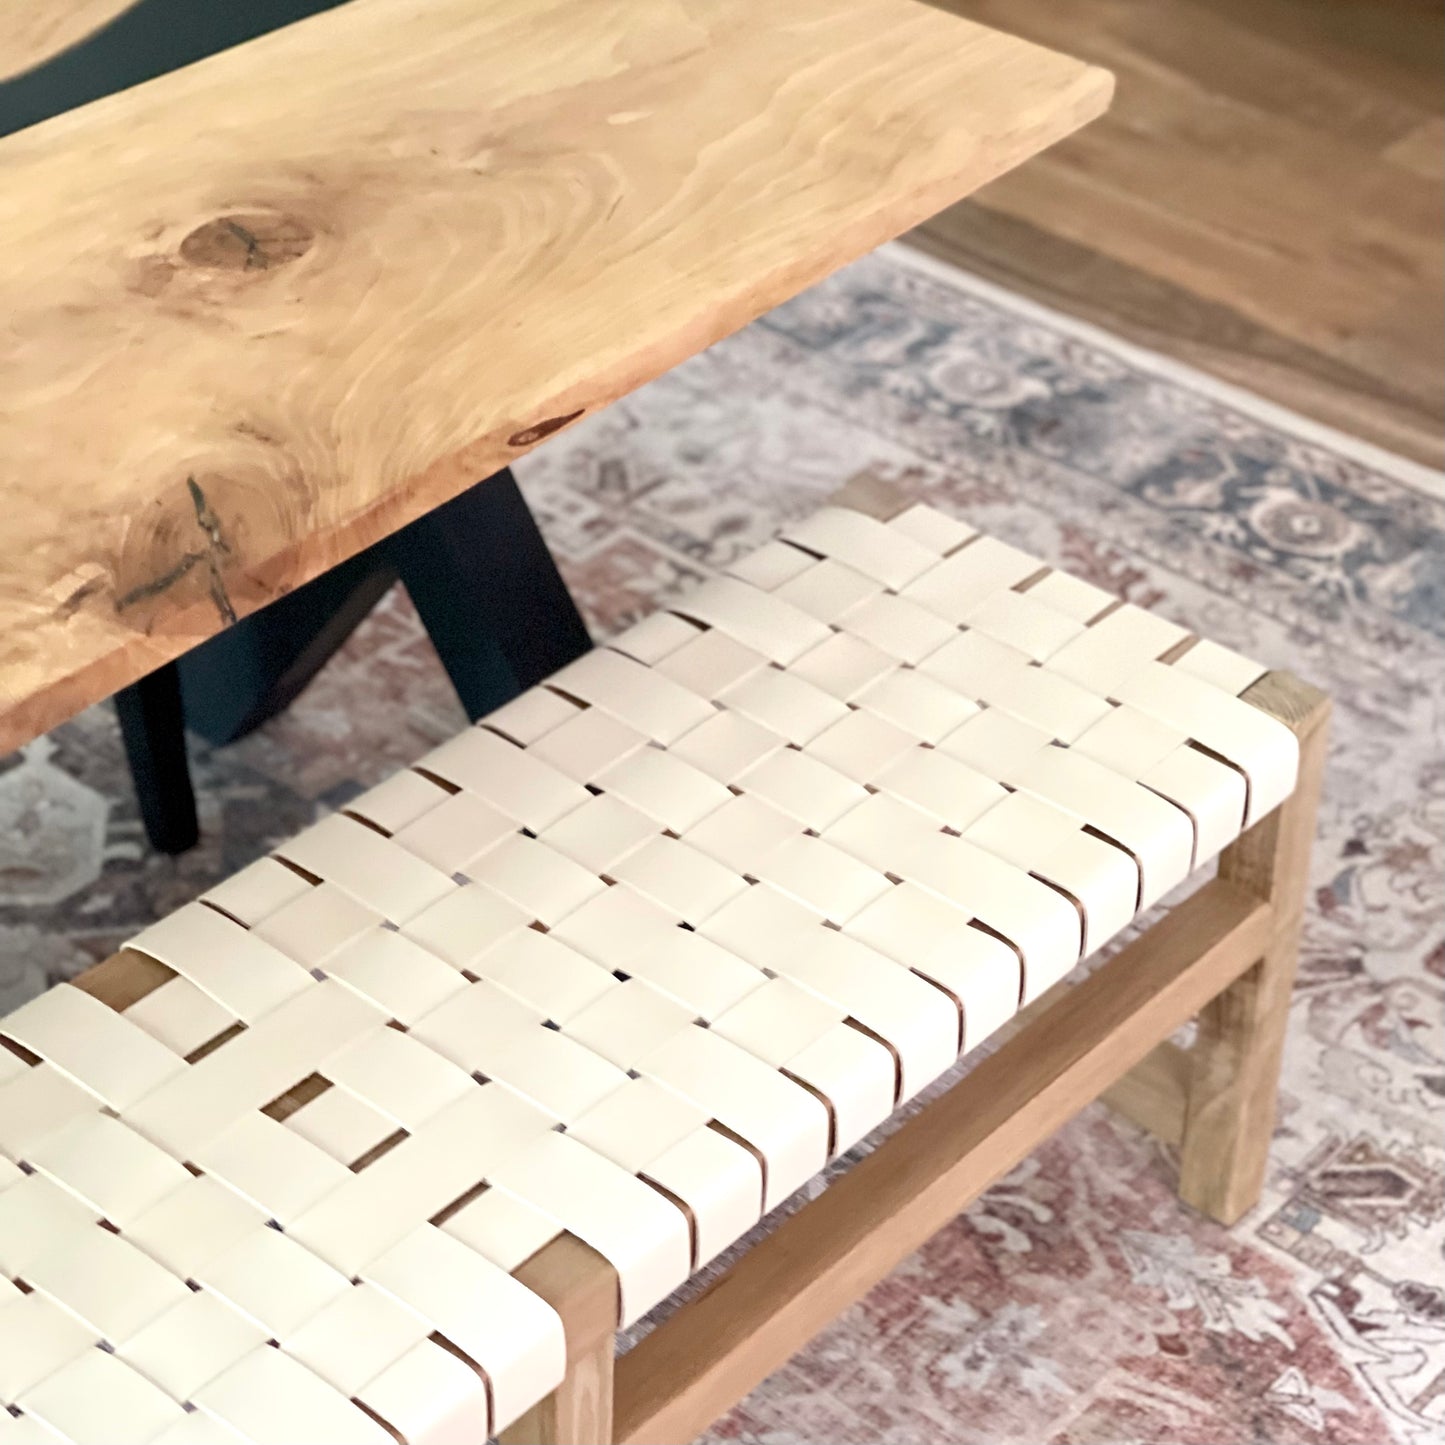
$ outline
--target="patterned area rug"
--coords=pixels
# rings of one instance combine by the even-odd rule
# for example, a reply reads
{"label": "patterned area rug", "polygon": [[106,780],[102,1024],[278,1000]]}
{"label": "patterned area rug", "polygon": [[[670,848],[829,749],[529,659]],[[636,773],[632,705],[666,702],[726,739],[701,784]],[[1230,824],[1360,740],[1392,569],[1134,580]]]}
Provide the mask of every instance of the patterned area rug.
{"label": "patterned area rug", "polygon": [[[885,475],[1086,578],[1329,688],[1337,700],[1334,746],[1271,1175],[1263,1203],[1233,1230],[1222,1230],[1177,1203],[1166,1149],[1096,1106],[1082,1115],[714,1427],[708,1439],[754,1442],[1196,1442],[1200,1443],[1445,1441],[1445,1017],[1445,482],[964,277],[892,249],[861,263],[542,449],[518,473],[596,633],[619,629],[864,469]],[[287,715],[233,748],[195,755],[205,841],[180,861],[146,853],[110,710],[96,708],[0,764],[0,1012],[108,954],[131,933],[456,730],[464,721],[404,594],[393,593]]]}

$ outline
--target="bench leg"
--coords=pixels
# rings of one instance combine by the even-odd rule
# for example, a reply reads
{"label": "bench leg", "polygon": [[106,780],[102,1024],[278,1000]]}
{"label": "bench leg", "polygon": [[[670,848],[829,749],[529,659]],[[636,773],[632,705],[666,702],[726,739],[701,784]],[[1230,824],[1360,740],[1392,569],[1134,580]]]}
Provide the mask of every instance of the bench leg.
{"label": "bench leg", "polygon": [[499,1434],[500,1445],[610,1445],[613,1440],[613,1382],[614,1342],[611,1333],[579,1355],[569,1359],[567,1377],[557,1389]]}
{"label": "bench leg", "polygon": [[1270,941],[1260,960],[1202,1009],[1186,1075],[1179,1194],[1185,1201],[1224,1224],[1232,1224],[1259,1201],[1274,1124],[1277,1087],[1307,889],[1309,861],[1325,754],[1329,701],[1324,695],[1284,673],[1273,673],[1244,695],[1291,726],[1302,744],[1299,781],[1293,797],[1246,832],[1220,856],[1219,876],[1269,902],[1274,913]]}
{"label": "bench leg", "polygon": [[566,1375],[560,1386],[497,1435],[501,1445],[612,1445],[614,1438],[614,1353],[620,1301],[618,1276],[609,1262],[580,1240],[565,1232],[514,1271],[515,1277],[554,1308],[562,1319],[567,1345]]}

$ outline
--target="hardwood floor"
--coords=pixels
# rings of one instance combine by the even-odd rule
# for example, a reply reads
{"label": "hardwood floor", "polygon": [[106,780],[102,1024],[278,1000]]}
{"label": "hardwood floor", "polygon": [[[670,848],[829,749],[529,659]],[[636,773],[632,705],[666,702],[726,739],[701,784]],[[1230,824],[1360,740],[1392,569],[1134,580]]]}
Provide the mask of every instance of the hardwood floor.
{"label": "hardwood floor", "polygon": [[1441,65],[1445,13],[1437,0],[1017,0],[933,0],[943,7],[1105,65],[1119,76],[1114,110],[1104,119],[912,233],[911,240],[936,255],[1185,361],[1346,431],[1435,466],[1445,465],[1445,94]]}

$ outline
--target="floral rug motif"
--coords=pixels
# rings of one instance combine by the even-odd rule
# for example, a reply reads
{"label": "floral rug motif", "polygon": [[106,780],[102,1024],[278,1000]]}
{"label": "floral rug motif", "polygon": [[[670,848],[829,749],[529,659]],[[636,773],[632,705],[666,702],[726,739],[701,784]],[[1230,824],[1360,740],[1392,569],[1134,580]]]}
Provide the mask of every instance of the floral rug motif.
{"label": "floral rug motif", "polygon": [[[1098,1106],[1086,1110],[715,1426],[707,1439],[769,1445],[1175,1442],[1179,1445],[1442,1442],[1445,1429],[1445,478],[1367,448],[898,248],[886,248],[527,457],[517,472],[596,635],[623,627],[867,469],[1083,576],[1326,688],[1336,699],[1332,749],[1271,1171],[1260,1207],[1226,1231],[1176,1201],[1169,1150]],[[178,861],[146,851],[111,710],[94,708],[0,765],[0,1012],[107,955],[129,935],[462,726],[462,715],[404,594],[393,592],[287,714],[234,747],[193,747],[204,841]]]}

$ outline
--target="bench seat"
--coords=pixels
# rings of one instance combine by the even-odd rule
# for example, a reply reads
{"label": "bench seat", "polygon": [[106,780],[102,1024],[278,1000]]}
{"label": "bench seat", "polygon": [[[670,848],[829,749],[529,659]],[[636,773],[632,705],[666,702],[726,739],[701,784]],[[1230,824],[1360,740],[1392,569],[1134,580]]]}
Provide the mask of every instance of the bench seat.
{"label": "bench seat", "polygon": [[481,1441],[558,1387],[569,1357],[562,1319],[519,1275],[548,1243],[570,1234],[616,1269],[616,1327],[629,1327],[1292,792],[1300,761],[1294,731],[1240,697],[1266,669],[922,504],[881,517],[840,504],[821,510],[131,940],[127,987],[108,996],[62,984],[0,1020],[0,1401],[0,1442]]}

